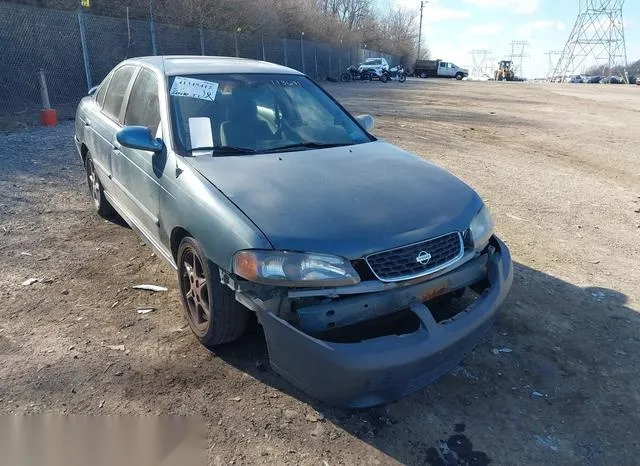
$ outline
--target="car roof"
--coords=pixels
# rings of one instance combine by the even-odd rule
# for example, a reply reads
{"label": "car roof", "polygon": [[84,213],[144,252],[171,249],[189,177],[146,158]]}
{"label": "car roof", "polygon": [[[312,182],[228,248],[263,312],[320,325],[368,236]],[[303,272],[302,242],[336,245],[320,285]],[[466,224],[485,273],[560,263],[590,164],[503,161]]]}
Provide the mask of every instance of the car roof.
{"label": "car roof", "polygon": [[127,60],[122,63],[143,64],[155,68],[169,76],[187,74],[213,74],[254,73],[269,73],[280,74],[303,75],[298,71],[287,67],[264,61],[235,57],[174,55],[172,56],[151,56],[139,57]]}

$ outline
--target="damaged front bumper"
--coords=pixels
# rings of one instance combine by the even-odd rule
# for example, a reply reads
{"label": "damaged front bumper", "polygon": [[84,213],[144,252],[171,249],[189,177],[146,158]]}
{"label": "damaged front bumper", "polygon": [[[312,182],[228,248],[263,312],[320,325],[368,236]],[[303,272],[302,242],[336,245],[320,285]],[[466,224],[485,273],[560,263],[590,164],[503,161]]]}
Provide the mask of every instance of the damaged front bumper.
{"label": "damaged front bumper", "polygon": [[[445,274],[433,279],[379,292],[342,296],[298,309],[296,326],[277,315],[259,300],[251,299],[251,306],[257,313],[264,330],[272,367],[280,374],[310,395],[332,405],[350,407],[367,407],[393,401],[421,389],[455,367],[466,354],[471,351],[491,325],[512,284],[513,270],[510,253],[503,242],[494,236],[488,251]],[[402,309],[407,309],[416,316],[419,322],[417,329],[409,333],[380,336],[347,343],[324,338],[322,330],[351,324],[356,320],[370,319]],[[467,307],[450,318],[437,322],[425,302],[438,295],[480,283],[485,284],[479,296]],[[240,300],[248,304],[249,299],[244,295]]]}

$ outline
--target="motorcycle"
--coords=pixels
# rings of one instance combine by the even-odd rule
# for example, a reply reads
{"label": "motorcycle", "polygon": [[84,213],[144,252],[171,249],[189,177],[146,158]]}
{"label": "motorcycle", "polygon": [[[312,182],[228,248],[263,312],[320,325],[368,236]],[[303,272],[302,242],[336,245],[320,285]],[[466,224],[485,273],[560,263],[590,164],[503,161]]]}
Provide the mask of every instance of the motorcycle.
{"label": "motorcycle", "polygon": [[346,71],[340,74],[340,82],[346,82],[358,80],[372,80],[372,74],[367,70],[360,70],[354,65],[350,65]]}
{"label": "motorcycle", "polygon": [[384,82],[388,80],[393,80],[397,79],[401,83],[405,82],[407,77],[405,72],[403,68],[399,65],[388,70],[383,70],[383,72],[387,78]]}

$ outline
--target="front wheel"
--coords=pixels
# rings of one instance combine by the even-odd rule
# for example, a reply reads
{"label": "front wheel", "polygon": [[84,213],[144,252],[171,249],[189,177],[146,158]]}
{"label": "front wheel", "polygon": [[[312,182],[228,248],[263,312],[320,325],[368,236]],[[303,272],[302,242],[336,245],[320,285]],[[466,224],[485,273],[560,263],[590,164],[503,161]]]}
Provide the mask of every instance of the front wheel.
{"label": "front wheel", "polygon": [[246,327],[248,319],[248,310],[235,300],[234,292],[221,282],[218,267],[205,258],[204,252],[199,242],[193,238],[187,236],[180,244],[177,255],[178,275],[182,302],[185,314],[192,331],[203,346],[212,349],[217,345],[235,340],[242,335]]}
{"label": "front wheel", "polygon": [[343,82],[347,82],[351,80],[351,76],[350,73],[344,72],[340,74],[340,81]]}
{"label": "front wheel", "polygon": [[455,79],[458,80],[462,80],[464,76],[463,75],[462,73],[458,73],[455,75]]}
{"label": "front wheel", "polygon": [[400,73],[402,74],[399,74],[398,79],[400,83],[402,83],[406,81],[406,75],[404,73]]}

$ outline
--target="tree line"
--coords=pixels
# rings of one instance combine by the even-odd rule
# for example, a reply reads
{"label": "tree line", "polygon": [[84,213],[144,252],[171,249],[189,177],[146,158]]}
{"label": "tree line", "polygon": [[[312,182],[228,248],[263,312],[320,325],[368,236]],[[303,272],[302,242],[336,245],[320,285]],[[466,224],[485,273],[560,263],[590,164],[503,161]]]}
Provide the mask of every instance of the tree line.
{"label": "tree line", "polygon": [[[390,5],[382,6],[374,0],[90,0],[89,11],[96,14],[123,17],[127,14],[133,19],[147,19],[151,14],[158,21],[177,25],[205,27],[210,29],[263,34],[267,37],[303,38],[340,45],[365,47],[400,57],[402,63],[409,64],[416,58],[418,35],[418,10]],[[71,10],[79,7],[80,0],[10,0],[11,2],[50,8]],[[428,49],[423,44],[421,58],[428,57]]]}

